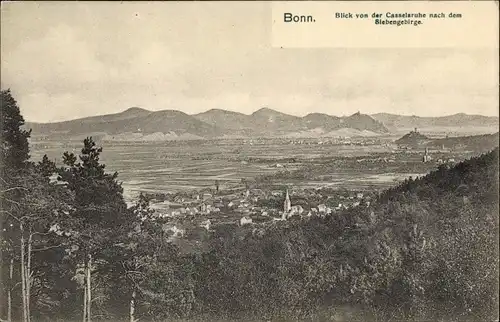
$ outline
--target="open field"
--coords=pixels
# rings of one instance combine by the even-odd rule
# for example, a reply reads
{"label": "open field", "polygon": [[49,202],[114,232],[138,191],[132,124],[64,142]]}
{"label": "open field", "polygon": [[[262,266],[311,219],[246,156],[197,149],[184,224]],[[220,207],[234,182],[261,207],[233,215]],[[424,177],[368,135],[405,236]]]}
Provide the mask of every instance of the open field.
{"label": "open field", "polygon": [[[126,199],[130,200],[140,192],[173,192],[212,187],[217,179],[222,189],[237,185],[244,179],[250,179],[259,176],[272,175],[282,171],[290,172],[302,168],[306,173],[309,168],[318,172],[313,178],[283,178],[282,182],[304,188],[327,187],[358,188],[382,188],[394,185],[407,177],[425,174],[429,166],[421,168],[419,153],[395,158],[398,163],[381,165],[376,168],[364,165],[366,160],[362,159],[354,164],[337,163],[339,158],[368,156],[373,158],[382,156],[390,157],[398,154],[390,144],[354,145],[324,144],[317,140],[295,142],[284,140],[221,140],[216,141],[163,142],[159,143],[118,143],[101,142],[103,149],[102,160],[106,165],[108,171],[117,171],[124,187]],[[81,143],[76,141],[59,142],[49,141],[33,141],[31,156],[38,161],[45,153],[60,166],[64,150],[79,154]],[[329,164],[326,169],[319,168],[325,163]],[[402,163],[411,164],[403,167]]]}

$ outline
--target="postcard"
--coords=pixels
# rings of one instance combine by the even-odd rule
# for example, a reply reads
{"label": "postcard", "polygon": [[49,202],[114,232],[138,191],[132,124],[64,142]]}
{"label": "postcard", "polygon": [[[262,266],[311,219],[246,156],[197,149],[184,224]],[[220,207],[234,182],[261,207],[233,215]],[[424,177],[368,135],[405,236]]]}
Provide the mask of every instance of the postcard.
{"label": "postcard", "polygon": [[228,1],[110,2],[3,1],[1,5],[0,284],[0,321],[16,321],[498,321],[499,231],[499,14],[498,1]]}

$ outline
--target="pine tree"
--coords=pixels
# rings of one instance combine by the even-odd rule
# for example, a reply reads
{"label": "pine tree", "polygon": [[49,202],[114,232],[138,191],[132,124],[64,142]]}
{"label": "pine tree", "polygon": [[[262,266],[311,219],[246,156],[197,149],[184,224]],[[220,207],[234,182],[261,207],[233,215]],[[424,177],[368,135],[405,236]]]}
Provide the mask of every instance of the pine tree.
{"label": "pine tree", "polygon": [[[51,184],[48,177],[55,171],[55,164],[45,156],[38,165],[34,165],[30,160],[28,140],[32,131],[23,130],[24,121],[16,101],[12,96],[10,90],[1,90],[1,108],[0,185],[1,243],[2,258],[7,259],[1,263],[9,266],[3,271],[9,273],[4,276],[8,283],[7,287],[2,287],[6,292],[0,295],[7,303],[7,321],[17,320],[30,321],[32,297],[32,288],[36,283],[36,294],[41,295],[40,285],[54,281],[41,280],[46,274],[39,271],[47,268],[34,257],[36,253],[59,247],[48,236],[50,226],[58,214],[66,209],[71,196],[61,187]],[[22,301],[21,318],[13,318],[12,301],[14,286],[20,284]],[[14,269],[15,263],[20,265],[19,271]]]}
{"label": "pine tree", "polygon": [[2,176],[4,176],[7,169],[15,170],[26,167],[25,166],[30,157],[29,152],[29,147],[28,138],[30,137],[31,131],[27,131],[21,128],[25,123],[16,101],[12,96],[10,90],[0,90],[0,117],[1,121],[0,166]]}
{"label": "pine tree", "polygon": [[[15,250],[19,241],[19,235],[22,234],[22,223],[21,219],[23,215],[21,208],[21,201],[26,194],[26,188],[23,182],[23,175],[25,175],[25,170],[29,164],[29,147],[28,140],[31,131],[27,131],[22,128],[24,121],[16,101],[12,96],[10,90],[0,90],[0,119],[1,124],[0,161],[0,230],[3,232],[1,242],[2,257],[8,259],[9,265],[8,272],[12,271],[14,263]],[[8,299],[8,320],[12,320],[11,295],[10,286],[5,297]],[[27,314],[26,309],[23,302],[23,313],[25,319]],[[13,276],[9,272],[9,281],[11,285]],[[24,295],[23,291],[23,301],[25,300]]]}
{"label": "pine tree", "polygon": [[98,147],[90,136],[84,140],[84,145],[79,156],[80,162],[77,163],[77,157],[72,153],[65,152],[62,159],[66,167],[60,170],[61,180],[67,183],[67,187],[74,195],[73,211],[71,213],[71,219],[64,223],[64,230],[76,231],[75,243],[77,242],[80,256],[76,259],[84,263],[85,274],[84,297],[84,321],[90,321],[92,316],[91,310],[92,306],[92,272],[95,268],[98,260],[104,260],[103,250],[113,244],[120,226],[127,221],[127,208],[122,196],[123,190],[117,179],[117,173],[110,174],[105,172],[105,165],[100,163],[99,159],[102,148]]}
{"label": "pine tree", "polygon": [[49,177],[55,173],[57,169],[55,164],[54,162],[49,160],[47,156],[48,155],[44,155],[42,159],[43,160],[39,162],[36,167],[38,171],[41,175],[45,177]]}

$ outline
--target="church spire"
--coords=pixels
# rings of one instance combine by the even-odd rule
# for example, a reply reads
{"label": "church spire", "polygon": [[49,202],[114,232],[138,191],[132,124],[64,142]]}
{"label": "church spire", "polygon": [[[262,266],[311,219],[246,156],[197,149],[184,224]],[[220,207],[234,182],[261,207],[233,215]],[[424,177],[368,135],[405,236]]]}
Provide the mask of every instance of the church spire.
{"label": "church spire", "polygon": [[286,194],[284,204],[284,212],[286,213],[290,211],[291,209],[291,203],[288,191],[288,189],[286,189]]}

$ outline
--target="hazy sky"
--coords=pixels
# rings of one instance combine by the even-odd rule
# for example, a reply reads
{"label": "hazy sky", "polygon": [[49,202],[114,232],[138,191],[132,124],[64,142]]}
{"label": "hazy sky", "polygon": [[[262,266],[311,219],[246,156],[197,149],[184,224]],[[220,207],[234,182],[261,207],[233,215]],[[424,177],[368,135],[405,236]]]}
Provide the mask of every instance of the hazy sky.
{"label": "hazy sky", "polygon": [[249,114],[262,107],[268,107],[294,115],[305,115],[313,111],[337,115],[384,112],[413,115],[432,116],[459,113],[498,115],[498,50],[402,49],[283,49],[271,47],[271,4],[246,2],[204,3],[199,2],[161,3],[105,3],[51,2],[39,3],[25,2],[21,3],[2,3],[1,30],[1,89],[10,88],[18,101],[25,119],[39,122],[58,121],[93,115],[119,112],[133,106],[139,106],[150,110],[177,109],[192,115],[215,107]]}

